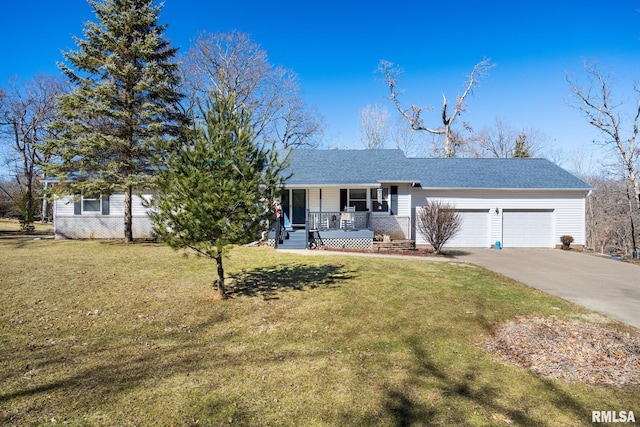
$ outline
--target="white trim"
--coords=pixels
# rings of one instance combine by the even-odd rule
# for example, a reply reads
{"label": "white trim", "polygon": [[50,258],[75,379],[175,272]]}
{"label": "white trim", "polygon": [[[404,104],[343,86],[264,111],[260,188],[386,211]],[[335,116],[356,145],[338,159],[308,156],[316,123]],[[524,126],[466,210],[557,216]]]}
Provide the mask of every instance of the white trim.
{"label": "white trim", "polygon": [[288,185],[285,183],[284,189],[297,189],[320,188],[372,188],[370,187],[376,188],[380,187],[380,183],[353,183],[331,184],[298,184]]}
{"label": "white trim", "polygon": [[528,188],[506,188],[478,187],[418,187],[423,190],[434,191],[497,191],[518,192],[523,191],[527,192],[529,191],[533,192],[546,191],[559,191],[563,192],[570,191],[574,192],[578,191],[587,193],[592,191],[593,188]]}

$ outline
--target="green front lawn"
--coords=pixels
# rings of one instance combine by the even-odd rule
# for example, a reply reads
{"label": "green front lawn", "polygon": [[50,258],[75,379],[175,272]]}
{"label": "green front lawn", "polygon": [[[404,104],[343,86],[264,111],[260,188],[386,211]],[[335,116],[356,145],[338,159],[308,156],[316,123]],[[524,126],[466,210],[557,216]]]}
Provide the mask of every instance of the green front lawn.
{"label": "green front lawn", "polygon": [[317,257],[282,254],[266,248],[235,248],[226,260],[231,298],[221,302],[213,299],[214,262],[192,256],[186,258],[162,245],[15,239],[0,239],[0,425],[177,425],[319,425],[484,425],[562,426],[591,425],[591,410],[635,411],[640,418],[640,389],[570,384],[539,377],[484,353],[479,347],[498,323],[522,315],[553,316],[568,320],[588,318],[588,311],[531,289],[500,276],[472,266],[442,262],[334,256]]}

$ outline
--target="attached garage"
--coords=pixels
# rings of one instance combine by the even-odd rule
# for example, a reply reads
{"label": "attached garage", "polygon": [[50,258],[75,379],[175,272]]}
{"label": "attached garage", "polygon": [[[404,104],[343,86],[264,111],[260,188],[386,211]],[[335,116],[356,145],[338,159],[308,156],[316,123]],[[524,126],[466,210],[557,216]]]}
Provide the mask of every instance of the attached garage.
{"label": "attached garage", "polygon": [[462,230],[446,244],[445,248],[465,247],[490,248],[498,242],[505,248],[552,248],[560,244],[560,235],[570,235],[574,237],[574,245],[585,245],[585,199],[591,188],[588,184],[545,159],[492,159],[455,158],[451,159],[408,159],[408,164],[416,170],[416,181],[411,183],[411,200],[413,229],[411,238],[419,245],[426,245],[415,224],[418,210],[428,199],[441,201],[450,205],[463,216]]}
{"label": "attached garage", "polygon": [[451,247],[486,247],[490,246],[489,239],[489,210],[457,210],[462,218],[462,226],[458,233],[448,242],[446,246]]}
{"label": "attached garage", "polygon": [[514,247],[554,247],[553,232],[553,210],[503,210],[503,245],[505,248]]}

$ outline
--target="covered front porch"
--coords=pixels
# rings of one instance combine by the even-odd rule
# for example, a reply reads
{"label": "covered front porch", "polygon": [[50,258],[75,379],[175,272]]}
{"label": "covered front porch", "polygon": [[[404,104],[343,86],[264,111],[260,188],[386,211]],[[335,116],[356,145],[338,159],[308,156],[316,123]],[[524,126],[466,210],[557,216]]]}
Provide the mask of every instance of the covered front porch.
{"label": "covered front porch", "polygon": [[[283,239],[283,247],[293,247],[306,248],[315,243],[308,236],[319,236],[321,246],[340,249],[344,248],[373,249],[374,235],[389,236],[395,239],[410,239],[410,218],[408,208],[399,213],[399,206],[405,207],[409,205],[408,201],[399,205],[399,193],[408,194],[408,184],[399,191],[398,186],[384,183],[365,184],[325,185],[299,187],[295,186],[284,189],[281,200],[282,211],[288,220],[289,239]],[[270,237],[270,244],[275,245],[275,227],[274,232]]]}
{"label": "covered front porch", "polygon": [[373,249],[374,232],[372,228],[371,212],[357,212],[351,208],[347,208],[347,212],[308,212],[307,229],[311,247],[326,247],[332,249]]}
{"label": "covered front porch", "polygon": [[374,232],[371,227],[371,212],[313,212],[307,211],[305,223],[302,227],[298,224],[292,225],[288,220],[280,237],[277,223],[269,234],[269,245],[284,249],[302,249],[307,248],[312,249],[324,247],[331,249],[373,249]]}

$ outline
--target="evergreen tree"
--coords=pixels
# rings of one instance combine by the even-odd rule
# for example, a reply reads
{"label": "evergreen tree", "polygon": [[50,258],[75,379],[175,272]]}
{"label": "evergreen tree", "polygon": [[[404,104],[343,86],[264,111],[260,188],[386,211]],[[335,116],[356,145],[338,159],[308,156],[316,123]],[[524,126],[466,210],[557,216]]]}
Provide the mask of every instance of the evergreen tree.
{"label": "evergreen tree", "polygon": [[99,22],[87,22],[84,33],[85,39],[75,38],[79,50],[63,53],[72,67],[62,64],[58,65],[75,89],[60,98],[59,111],[62,118],[53,126],[60,131],[59,137],[48,142],[47,150],[56,160],[50,163],[46,171],[48,175],[58,177],[63,185],[58,189],[93,196],[110,193],[118,188],[125,191],[124,238],[128,243],[133,239],[132,220],[132,198],[134,190],[153,186],[154,173],[187,121],[177,106],[182,97],[176,90],[179,83],[178,66],[173,60],[177,52],[162,36],[167,26],[158,24],[160,6],[153,6],[153,0],[89,0]]}
{"label": "evergreen tree", "polygon": [[531,157],[530,148],[530,144],[528,140],[527,135],[521,132],[516,140],[515,144],[513,158],[527,158]]}
{"label": "evergreen tree", "polygon": [[168,244],[175,249],[190,249],[217,262],[217,290],[220,297],[225,297],[223,256],[230,245],[247,243],[258,239],[275,218],[269,202],[279,198],[284,180],[280,173],[284,165],[284,161],[279,160],[275,150],[265,148],[257,143],[256,133],[250,126],[249,114],[241,107],[237,107],[235,96],[212,93],[201,112],[202,122],[198,123],[180,151],[171,156],[166,168],[160,173],[158,182],[157,211],[153,216],[155,232]]}

